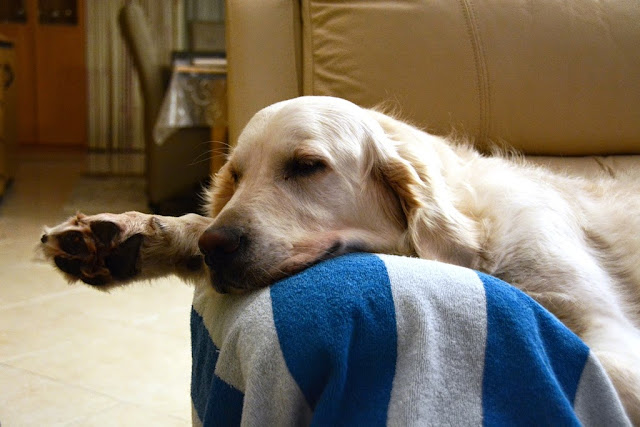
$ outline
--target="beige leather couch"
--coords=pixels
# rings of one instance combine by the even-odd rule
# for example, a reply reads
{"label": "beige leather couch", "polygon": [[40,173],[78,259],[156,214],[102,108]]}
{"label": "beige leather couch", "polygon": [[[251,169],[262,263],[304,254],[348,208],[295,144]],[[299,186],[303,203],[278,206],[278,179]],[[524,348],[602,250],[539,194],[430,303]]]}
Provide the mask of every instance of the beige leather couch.
{"label": "beige leather couch", "polygon": [[361,1],[228,0],[226,4],[227,22],[229,129],[232,145],[245,124],[258,109],[277,101],[302,95],[334,95],[367,107],[386,101],[399,108],[402,116],[436,134],[446,134],[453,129],[471,136],[481,148],[489,141],[506,142],[528,155],[546,155],[541,161],[588,175],[603,169],[613,174],[618,171],[640,169],[640,1],[545,0],[427,0]]}

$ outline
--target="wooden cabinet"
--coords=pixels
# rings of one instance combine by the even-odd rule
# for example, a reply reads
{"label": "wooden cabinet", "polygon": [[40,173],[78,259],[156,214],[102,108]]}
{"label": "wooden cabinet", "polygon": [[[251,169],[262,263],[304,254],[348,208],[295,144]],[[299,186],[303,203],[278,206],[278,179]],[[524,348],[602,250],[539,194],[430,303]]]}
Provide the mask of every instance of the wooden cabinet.
{"label": "wooden cabinet", "polygon": [[15,52],[13,44],[10,40],[6,39],[0,33],[0,199],[10,181],[15,177],[16,168],[15,151],[15,147],[17,136],[16,115],[16,101],[15,68]]}
{"label": "wooden cabinet", "polygon": [[23,144],[85,146],[87,135],[87,95],[85,47],[85,0],[2,0],[0,7],[0,32],[13,39],[16,51],[16,81],[18,96],[18,140]]}

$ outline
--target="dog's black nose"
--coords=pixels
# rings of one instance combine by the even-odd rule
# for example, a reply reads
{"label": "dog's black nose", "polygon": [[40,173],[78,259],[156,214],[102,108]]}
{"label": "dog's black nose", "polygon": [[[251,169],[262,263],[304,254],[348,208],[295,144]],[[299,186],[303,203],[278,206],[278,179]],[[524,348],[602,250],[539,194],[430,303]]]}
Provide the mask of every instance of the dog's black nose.
{"label": "dog's black nose", "polygon": [[206,230],[199,239],[199,248],[204,256],[205,263],[210,267],[216,269],[233,259],[239,250],[244,238],[244,233],[240,228],[223,226],[219,227],[214,226]]}

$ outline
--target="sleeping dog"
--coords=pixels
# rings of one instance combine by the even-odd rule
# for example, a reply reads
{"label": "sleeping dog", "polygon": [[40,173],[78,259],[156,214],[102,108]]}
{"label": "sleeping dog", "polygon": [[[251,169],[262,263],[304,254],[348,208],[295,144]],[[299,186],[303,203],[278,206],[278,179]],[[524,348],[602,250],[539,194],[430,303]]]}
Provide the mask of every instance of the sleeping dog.
{"label": "sleeping dog", "polygon": [[378,111],[364,109],[342,99],[327,97],[303,97],[271,105],[257,113],[248,124],[206,196],[206,216],[163,217],[135,212],[86,216],[79,214],[54,228],[47,228],[41,240],[44,252],[71,281],[80,280],[102,290],[134,281],[174,274],[197,284],[210,284],[221,293],[242,292],[263,287],[327,258],[358,251],[414,256],[456,264],[492,274],[523,290],[552,312],[590,346],[609,374],[633,422],[640,423],[640,180],[605,177],[587,180],[555,174],[516,158],[482,156],[469,146],[429,134]]}

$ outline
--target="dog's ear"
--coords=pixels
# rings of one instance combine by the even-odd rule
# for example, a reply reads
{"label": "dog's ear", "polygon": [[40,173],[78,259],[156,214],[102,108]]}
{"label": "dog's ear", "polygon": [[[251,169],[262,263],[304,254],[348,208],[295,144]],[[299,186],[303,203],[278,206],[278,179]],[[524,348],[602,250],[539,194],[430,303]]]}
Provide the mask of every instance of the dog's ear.
{"label": "dog's ear", "polygon": [[371,155],[372,162],[372,172],[380,179],[395,193],[401,204],[406,220],[407,227],[405,244],[419,257],[470,266],[478,250],[478,226],[473,220],[464,214],[455,206],[454,197],[442,173],[442,163],[437,149],[432,145],[437,139],[410,126],[382,114],[374,113],[386,135],[373,142]]}
{"label": "dog's ear", "polygon": [[220,169],[212,181],[212,185],[206,192],[204,196],[206,214],[215,218],[232,197],[235,191],[235,184],[230,164],[227,161]]}

